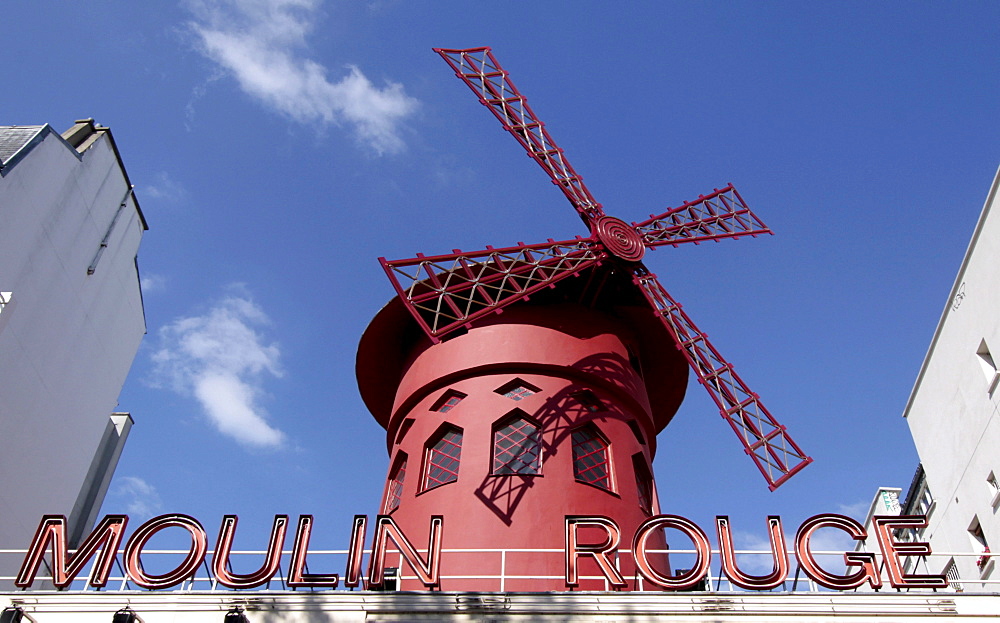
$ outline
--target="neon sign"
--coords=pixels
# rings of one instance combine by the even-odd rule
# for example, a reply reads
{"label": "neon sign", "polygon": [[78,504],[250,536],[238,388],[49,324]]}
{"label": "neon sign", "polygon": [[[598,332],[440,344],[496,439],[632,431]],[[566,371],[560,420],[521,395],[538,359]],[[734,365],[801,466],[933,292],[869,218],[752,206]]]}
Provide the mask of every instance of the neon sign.
{"label": "neon sign", "polygon": [[[129,580],[144,589],[169,589],[191,577],[208,556],[208,536],[202,525],[192,516],[166,513],[141,524],[126,542],[123,552],[124,569]],[[699,585],[710,571],[712,549],[707,535],[696,523],[677,515],[656,515],[640,524],[631,540],[631,550],[637,572],[647,581],[665,590],[686,590]],[[47,515],[42,518],[14,583],[23,590],[33,585],[46,551],[52,549],[52,582],[58,589],[68,588],[89,560],[95,559],[88,583],[97,588],[106,586],[128,522],[127,515],[107,515],[73,554],[68,553],[65,516]],[[883,586],[875,552],[844,552],[845,575],[822,568],[811,551],[811,537],[821,528],[839,529],[860,542],[868,537],[865,527],[855,520],[840,514],[822,514],[808,518],[799,526],[794,541],[794,554],[802,571],[820,586],[836,590],[852,590],[867,583],[873,590]],[[591,558],[610,585],[619,589],[628,585],[613,555],[620,549],[623,533],[615,521],[607,517],[570,515],[565,517],[565,582],[568,589],[578,585],[580,558]],[[389,539],[426,588],[439,587],[444,521],[441,515],[431,516],[426,559],[389,515],[377,515],[374,524],[374,537],[368,568],[368,582],[371,587],[383,584]],[[930,545],[924,542],[899,542],[893,531],[927,527],[924,516],[875,516],[873,525],[890,585],[894,588],[946,588],[946,576],[906,574],[900,557],[931,555]],[[218,583],[230,589],[252,589],[268,583],[278,571],[289,522],[288,515],[276,515],[261,568],[248,574],[235,574],[228,563],[239,518],[227,514],[222,520],[210,568]],[[722,571],[734,586],[749,590],[770,590],[779,586],[788,577],[790,561],[780,517],[768,516],[767,523],[773,567],[769,574],[751,575],[738,568],[729,517],[719,515],[715,520]],[[290,587],[337,588],[342,576],[306,572],[313,517],[304,514],[298,518],[286,584]],[[143,570],[141,554],[152,537],[170,527],[188,532],[190,544],[184,559],[173,569],[157,576]],[[696,561],[690,569],[675,576],[652,565],[649,538],[662,530],[676,530],[693,543]],[[358,514],[353,519],[346,567],[343,577],[344,585],[353,588],[360,584],[368,517]],[[593,543],[581,543],[580,528],[603,530],[604,540]]]}

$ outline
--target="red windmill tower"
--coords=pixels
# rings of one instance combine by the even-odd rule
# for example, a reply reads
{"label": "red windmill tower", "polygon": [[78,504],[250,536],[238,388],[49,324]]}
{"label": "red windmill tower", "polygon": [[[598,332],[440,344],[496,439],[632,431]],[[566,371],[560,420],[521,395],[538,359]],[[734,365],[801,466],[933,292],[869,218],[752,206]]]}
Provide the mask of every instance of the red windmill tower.
{"label": "red windmill tower", "polygon": [[[435,49],[559,188],[589,228],[588,237],[517,246],[381,262],[398,295],[371,323],[359,346],[357,371],[363,399],[387,433],[390,467],[381,509],[421,546],[428,537],[430,516],[446,515],[445,549],[557,549],[563,546],[565,515],[601,515],[612,518],[626,534],[659,510],[651,468],[656,434],[668,424],[684,396],[690,366],[773,491],[811,461],[641,261],[647,248],[770,233],[731,185],[632,225],[606,215],[487,47],[462,50]],[[565,590],[562,553],[450,553],[442,568],[442,588],[453,590]],[[543,582],[516,579],[528,574],[554,578]],[[635,572],[629,561],[620,561],[624,574]]]}

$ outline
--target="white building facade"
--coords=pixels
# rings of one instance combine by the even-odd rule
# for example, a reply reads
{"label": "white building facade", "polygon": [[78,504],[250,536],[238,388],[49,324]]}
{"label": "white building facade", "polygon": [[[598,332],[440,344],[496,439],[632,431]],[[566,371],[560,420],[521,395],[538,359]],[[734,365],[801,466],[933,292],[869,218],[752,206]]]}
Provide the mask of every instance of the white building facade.
{"label": "white building facade", "polygon": [[930,543],[935,555],[927,564],[931,572],[948,575],[955,590],[1000,592],[1000,578],[990,548],[1000,546],[1000,484],[1000,389],[996,356],[1000,359],[1000,208],[997,204],[1000,171],[994,181],[904,412],[921,462],[901,513],[928,515],[929,525],[913,537]]}
{"label": "white building facade", "polygon": [[[64,514],[69,520],[68,540],[72,546],[91,530],[132,421],[128,413],[116,413],[119,394],[146,328],[136,260],[140,240],[147,227],[110,131],[84,119],[61,135],[49,126],[0,126],[0,354],[0,437],[3,441],[0,464],[0,548],[24,548],[44,514]],[[0,571],[6,572],[17,562],[0,556]]]}

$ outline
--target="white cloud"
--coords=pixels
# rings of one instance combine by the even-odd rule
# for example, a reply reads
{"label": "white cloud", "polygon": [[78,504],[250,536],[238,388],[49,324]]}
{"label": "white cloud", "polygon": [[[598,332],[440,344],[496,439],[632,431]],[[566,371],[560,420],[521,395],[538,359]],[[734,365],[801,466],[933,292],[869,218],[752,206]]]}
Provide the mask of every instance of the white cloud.
{"label": "white cloud", "polygon": [[184,197],[185,193],[185,189],[177,182],[172,179],[166,172],[161,171],[154,175],[154,182],[140,189],[140,191],[143,196],[166,201],[176,201]]}
{"label": "white cloud", "polygon": [[148,294],[158,292],[164,290],[166,286],[166,278],[161,275],[153,273],[144,273],[140,279],[140,283],[143,294]]}
{"label": "white cloud", "polygon": [[162,506],[160,498],[155,488],[141,478],[130,476],[116,478],[116,486],[112,493],[112,498],[124,501],[125,511],[133,521],[142,521],[151,518],[160,512]]}
{"label": "white cloud", "polygon": [[226,72],[234,76],[242,90],[262,103],[298,122],[346,123],[352,126],[360,139],[380,154],[398,152],[405,148],[397,126],[416,109],[417,101],[405,94],[402,85],[388,82],[380,88],[372,83],[357,66],[347,65],[347,76],[332,82],[327,76],[327,68],[303,55],[307,47],[306,40],[319,16],[320,0],[191,0],[188,4],[196,19],[189,25],[197,38],[199,51]]}
{"label": "white cloud", "polygon": [[[771,553],[765,554],[737,554],[737,565],[740,570],[752,575],[764,575],[774,570],[774,561]],[[736,551],[744,550],[770,552],[772,547],[763,525],[761,534],[734,531],[733,538]],[[786,547],[795,542],[786,536]]]}
{"label": "white cloud", "polygon": [[200,316],[180,318],[159,330],[161,347],[153,356],[158,382],[170,384],[174,390],[196,398],[215,427],[222,433],[247,446],[263,448],[276,448],[283,444],[286,435],[268,423],[268,415],[257,403],[262,392],[261,379],[266,375],[280,377],[282,373],[279,363],[280,350],[276,343],[267,344],[254,327],[268,324],[267,315],[247,296],[229,296]]}
{"label": "white cloud", "polygon": [[[832,573],[843,573],[846,568],[843,553],[854,551],[856,541],[843,531],[835,528],[817,530],[810,539],[810,550],[814,552],[834,552],[830,554],[816,554],[815,557],[822,567]],[[736,551],[756,551],[771,552],[771,546],[769,538],[762,526],[761,533],[734,531],[733,536]],[[752,575],[763,575],[772,571],[774,566],[772,553],[764,554],[737,554],[737,564],[740,570]],[[794,548],[795,534],[785,533],[786,548]],[[790,564],[795,565],[794,554],[790,554]]]}
{"label": "white cloud", "polygon": [[838,512],[863,522],[871,505],[870,501],[862,500],[852,504],[838,504]]}

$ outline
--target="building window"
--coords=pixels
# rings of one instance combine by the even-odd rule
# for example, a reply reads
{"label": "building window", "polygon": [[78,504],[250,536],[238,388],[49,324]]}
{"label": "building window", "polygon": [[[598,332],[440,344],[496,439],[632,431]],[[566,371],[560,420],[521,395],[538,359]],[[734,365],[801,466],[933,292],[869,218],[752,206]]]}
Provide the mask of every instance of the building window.
{"label": "building window", "polygon": [[572,432],[572,445],[575,477],[578,481],[593,485],[611,492],[611,473],[609,457],[609,445],[593,425],[587,425]]}
{"label": "building window", "polygon": [[977,349],[977,355],[979,362],[987,381],[988,386],[987,390],[991,397],[1000,380],[1000,373],[990,351],[990,350],[984,338]]}
{"label": "building window", "polygon": [[423,490],[428,490],[444,484],[457,481],[461,455],[462,431],[454,428],[448,428],[440,436],[436,437],[436,442],[427,448]]}
{"label": "building window", "polygon": [[542,391],[540,389],[518,378],[516,378],[493,391],[513,400],[518,401]]}
{"label": "building window", "polygon": [[990,561],[990,548],[987,542],[978,517],[974,516],[973,521],[969,526],[968,530],[974,551],[981,554],[977,559],[977,567],[982,574],[987,570],[987,566]]}
{"label": "building window", "polygon": [[442,395],[434,404],[430,411],[443,413],[447,413],[457,406],[467,395],[461,392],[454,390],[449,390]]}
{"label": "building window", "polygon": [[640,508],[648,515],[653,515],[653,481],[642,452],[632,456],[636,482],[636,486],[639,504]]}
{"label": "building window", "polygon": [[406,470],[407,458],[405,453],[400,453],[397,458],[396,463],[392,471],[388,482],[384,512],[389,513],[399,507],[401,499]]}
{"label": "building window", "polygon": [[401,424],[397,432],[396,436],[394,440],[394,444],[400,444],[405,436],[407,434],[414,423],[415,420],[412,418],[406,418]]}
{"label": "building window", "polygon": [[631,429],[637,440],[641,445],[646,445],[646,442],[637,422],[633,420],[628,420],[627,423],[630,429]]}
{"label": "building window", "polygon": [[996,511],[1000,505],[1000,483],[992,470],[987,479],[988,493],[990,497],[992,508]]}
{"label": "building window", "polygon": [[540,432],[537,426],[522,415],[515,415],[513,419],[507,420],[505,424],[494,431],[493,454],[493,463],[492,474],[497,475],[520,474],[527,475],[536,475],[540,473],[541,461],[541,453]]}

